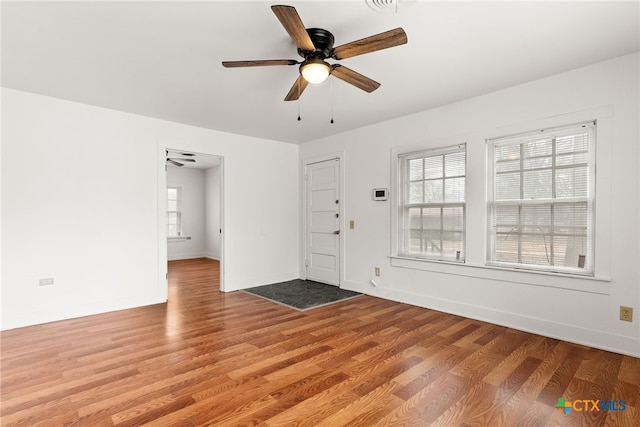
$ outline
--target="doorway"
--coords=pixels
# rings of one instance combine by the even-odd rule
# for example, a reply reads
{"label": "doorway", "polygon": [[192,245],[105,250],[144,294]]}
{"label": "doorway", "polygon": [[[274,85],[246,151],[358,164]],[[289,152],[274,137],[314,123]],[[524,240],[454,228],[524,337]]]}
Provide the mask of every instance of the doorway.
{"label": "doorway", "polygon": [[339,157],[305,164],[305,228],[304,232],[305,244],[305,275],[307,279],[340,287],[341,245],[340,227],[341,219],[340,178],[341,174]]}
{"label": "doorway", "polygon": [[[162,160],[164,173],[160,183],[162,195],[159,205],[161,234],[165,242],[160,260],[166,272],[164,277],[169,278],[169,262],[173,263],[205,258],[217,261],[219,265],[219,277],[210,283],[224,292],[224,249],[223,237],[224,223],[223,194],[224,158],[217,155],[170,148],[164,148]],[[170,295],[167,289],[167,300]],[[168,290],[168,282],[164,283]]]}

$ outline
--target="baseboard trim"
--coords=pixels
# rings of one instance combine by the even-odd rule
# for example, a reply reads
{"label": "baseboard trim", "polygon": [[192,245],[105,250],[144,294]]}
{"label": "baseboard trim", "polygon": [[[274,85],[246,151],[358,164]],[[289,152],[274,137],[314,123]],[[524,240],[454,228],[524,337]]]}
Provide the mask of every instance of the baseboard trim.
{"label": "baseboard trim", "polygon": [[145,306],[165,303],[167,301],[159,296],[145,296],[108,301],[104,301],[64,307],[59,307],[53,310],[43,310],[34,312],[22,313],[10,313],[4,312],[0,330],[7,330],[30,326],[100,314]]}
{"label": "baseboard trim", "polygon": [[225,284],[225,292],[245,289],[254,287],[283,282],[299,279],[300,277],[297,271],[296,272],[292,272],[264,277],[247,277],[242,280],[242,286],[234,286],[229,283],[229,279]]}
{"label": "baseboard trim", "polygon": [[207,254],[203,252],[203,253],[181,254],[168,255],[167,260],[169,261],[184,260],[202,258],[210,258]]}
{"label": "baseboard trim", "polygon": [[343,281],[342,286],[345,289],[363,293],[373,296],[469,318],[503,326],[556,339],[635,357],[640,357],[640,339],[633,338],[551,321],[547,320],[484,307],[466,304],[455,301],[427,296],[393,289],[350,281]]}

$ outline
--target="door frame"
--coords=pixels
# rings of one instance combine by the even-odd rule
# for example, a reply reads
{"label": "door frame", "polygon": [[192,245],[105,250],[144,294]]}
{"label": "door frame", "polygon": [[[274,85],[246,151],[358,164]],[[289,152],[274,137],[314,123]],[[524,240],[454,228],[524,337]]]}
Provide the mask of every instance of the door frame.
{"label": "door frame", "polygon": [[306,274],[307,272],[305,261],[308,257],[307,242],[307,233],[308,229],[307,218],[307,182],[306,178],[308,165],[339,159],[339,183],[340,201],[338,210],[339,214],[339,228],[341,232],[339,236],[338,251],[339,252],[338,273],[338,287],[341,287],[345,280],[345,243],[346,239],[345,230],[345,220],[344,216],[346,199],[345,194],[345,153],[343,151],[324,154],[317,156],[306,157],[302,159],[300,164],[301,218],[300,238],[301,245],[300,250],[301,256],[299,264],[300,276],[303,280],[307,278]]}
{"label": "door frame", "polygon": [[157,151],[158,159],[158,191],[157,196],[158,204],[157,208],[158,214],[158,292],[159,296],[162,301],[168,301],[168,252],[167,233],[166,214],[167,194],[166,187],[167,183],[166,160],[166,150],[191,152],[203,155],[215,156],[220,158],[220,221],[221,233],[219,271],[219,290],[225,293],[225,232],[226,228],[225,213],[225,196],[226,192],[225,175],[225,157],[221,154],[196,149],[178,144],[166,145],[159,142]]}

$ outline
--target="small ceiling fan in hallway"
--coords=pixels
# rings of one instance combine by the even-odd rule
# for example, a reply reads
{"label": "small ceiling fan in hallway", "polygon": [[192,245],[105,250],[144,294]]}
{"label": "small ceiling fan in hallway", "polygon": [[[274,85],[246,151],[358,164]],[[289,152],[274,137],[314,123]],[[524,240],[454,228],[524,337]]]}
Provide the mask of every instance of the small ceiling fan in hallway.
{"label": "small ceiling fan in hallway", "polygon": [[405,44],[408,40],[405,32],[401,27],[335,47],[333,34],[325,29],[317,28],[305,28],[294,6],[274,5],[270,7],[297,47],[297,52],[305,60],[299,61],[292,59],[223,61],[222,65],[227,68],[264,66],[299,65],[300,73],[284,100],[289,101],[298,99],[309,83],[316,84],[323,82],[330,74],[342,80],[369,93],[377,89],[381,84],[351,69],[339,64],[328,64],[327,59],[340,60]]}
{"label": "small ceiling fan in hallway", "polygon": [[175,154],[186,157],[175,157],[169,155],[169,151],[165,151],[166,155],[166,163],[175,166],[180,167],[184,166],[184,162],[194,163],[197,161],[191,157],[195,156],[195,154],[189,153],[177,153]]}

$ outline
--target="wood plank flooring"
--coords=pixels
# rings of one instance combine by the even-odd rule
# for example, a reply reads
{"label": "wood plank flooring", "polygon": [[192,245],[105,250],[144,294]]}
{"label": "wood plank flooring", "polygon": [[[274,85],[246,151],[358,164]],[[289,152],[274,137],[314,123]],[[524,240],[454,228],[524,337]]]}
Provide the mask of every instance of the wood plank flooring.
{"label": "wood plank flooring", "polygon": [[[202,259],[170,262],[170,297],[168,303],[1,332],[1,426],[10,426],[176,426],[534,426],[640,426],[640,360],[456,316],[366,296],[301,313],[242,292],[218,292],[218,262]],[[625,411],[581,410],[587,405],[577,400],[625,400]],[[566,415],[554,407],[560,397],[577,406]]]}

